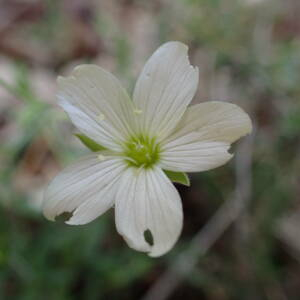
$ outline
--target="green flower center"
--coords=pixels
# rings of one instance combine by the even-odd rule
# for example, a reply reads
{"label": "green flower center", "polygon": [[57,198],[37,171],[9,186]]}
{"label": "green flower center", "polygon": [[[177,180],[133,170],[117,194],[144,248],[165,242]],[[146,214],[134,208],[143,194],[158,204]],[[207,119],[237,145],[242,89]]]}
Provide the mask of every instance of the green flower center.
{"label": "green flower center", "polygon": [[160,149],[159,144],[156,143],[154,138],[140,137],[138,138],[131,138],[128,143],[125,144],[125,148],[124,153],[126,162],[131,166],[138,167],[150,168],[152,166],[157,163],[160,157]]}

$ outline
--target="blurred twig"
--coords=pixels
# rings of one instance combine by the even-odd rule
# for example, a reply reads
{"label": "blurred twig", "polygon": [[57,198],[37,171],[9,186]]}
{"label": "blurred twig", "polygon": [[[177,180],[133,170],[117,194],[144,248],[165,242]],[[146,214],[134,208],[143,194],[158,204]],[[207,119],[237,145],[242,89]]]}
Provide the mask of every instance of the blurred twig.
{"label": "blurred twig", "polygon": [[199,258],[207,253],[207,252],[230,225],[237,219],[249,202],[251,197],[251,168],[253,147],[254,133],[252,135],[242,141],[236,151],[237,152],[235,160],[236,187],[232,195],[220,208],[210,220],[195,236],[192,240],[189,247],[176,259],[174,264],[169,267],[147,292],[142,299],[145,300],[164,300],[168,298],[180,283],[193,269],[196,265]]}

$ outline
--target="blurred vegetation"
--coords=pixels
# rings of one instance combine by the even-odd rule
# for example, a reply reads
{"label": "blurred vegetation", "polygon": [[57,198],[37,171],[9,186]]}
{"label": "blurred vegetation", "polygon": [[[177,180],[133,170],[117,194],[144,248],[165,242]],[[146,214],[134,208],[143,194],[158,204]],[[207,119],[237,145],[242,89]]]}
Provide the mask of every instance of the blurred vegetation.
{"label": "blurred vegetation", "polygon": [[72,227],[63,224],[63,217],[54,223],[45,220],[40,211],[43,191],[50,179],[64,166],[87,151],[73,135],[74,129],[65,115],[55,104],[55,79],[58,74],[67,74],[74,65],[85,62],[96,63],[111,71],[131,90],[143,64],[151,53],[162,43],[169,40],[180,40],[189,45],[191,61],[200,68],[200,85],[195,101],[224,100],[237,103],[249,113],[256,127],[252,171],[252,197],[243,221],[247,228],[242,230],[240,220],[231,226],[206,256],[200,257],[196,267],[172,294],[171,299],[203,299],[207,300],[248,299],[300,299],[300,293],[300,228],[294,225],[295,240],[286,239],[280,228],[282,220],[288,221],[288,214],[300,214],[299,198],[300,140],[300,6],[299,0],[185,0],[181,1],[159,0],[148,1],[127,0],[117,1],[1,0],[0,5],[0,271],[0,299],[45,300],[92,299],[140,299],[165,269],[173,263],[179,253],[188,247],[192,238],[231,194],[236,182],[232,163],[212,171],[192,175],[191,187],[177,186],[182,196],[185,215],[183,234],[173,250],[162,258],[154,259],[129,249],[115,230],[112,211],[85,226]]}

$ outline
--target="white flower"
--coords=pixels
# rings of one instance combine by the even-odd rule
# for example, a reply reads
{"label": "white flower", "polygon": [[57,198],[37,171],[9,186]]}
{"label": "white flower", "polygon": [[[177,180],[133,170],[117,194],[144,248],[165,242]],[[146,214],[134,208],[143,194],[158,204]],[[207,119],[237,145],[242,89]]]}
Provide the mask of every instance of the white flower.
{"label": "white flower", "polygon": [[[177,191],[163,170],[182,172],[195,172],[208,170],[225,164],[232,156],[228,151],[230,144],[251,131],[251,122],[247,114],[235,105],[222,102],[210,102],[198,104],[188,107],[196,91],[198,84],[198,69],[191,66],[187,55],[188,47],[179,42],[168,42],[160,47],[147,62],[136,84],[132,100],[113,75],[94,65],[83,65],[76,68],[70,77],[58,79],[59,88],[58,97],[60,104],[70,117],[75,126],[84,134],[107,149],[87,155],[61,172],[50,184],[45,194],[44,213],[48,219],[54,220],[56,216],[64,212],[73,212],[72,217],[65,223],[74,225],[85,224],[93,220],[114,206],[117,231],[124,237],[129,246],[137,250],[147,252],[152,257],[162,255],[171,249],[178,238],[182,228],[183,216],[181,200]],[[146,231],[150,231],[153,238],[153,244],[147,242],[144,235]]]}

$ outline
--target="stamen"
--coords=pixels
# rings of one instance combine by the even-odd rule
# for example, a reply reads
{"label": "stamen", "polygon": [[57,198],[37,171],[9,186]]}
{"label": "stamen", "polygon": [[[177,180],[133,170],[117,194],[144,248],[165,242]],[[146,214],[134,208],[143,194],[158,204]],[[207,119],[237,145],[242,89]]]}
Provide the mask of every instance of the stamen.
{"label": "stamen", "polygon": [[136,137],[131,140],[130,139],[126,145],[125,143],[124,153],[126,157],[125,160],[130,166],[133,166],[138,168],[142,167],[143,168],[148,168],[152,166],[159,161],[160,153],[160,148],[158,144],[152,139],[143,137]]}
{"label": "stamen", "polygon": [[138,163],[135,161],[135,160],[128,156],[126,156],[126,160],[132,162],[134,164]]}

